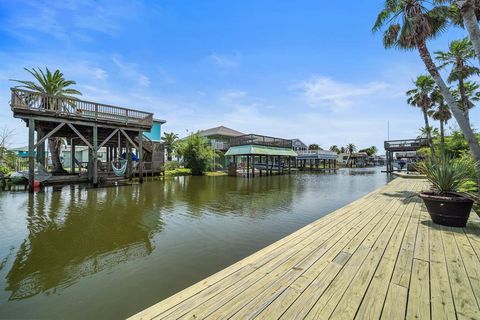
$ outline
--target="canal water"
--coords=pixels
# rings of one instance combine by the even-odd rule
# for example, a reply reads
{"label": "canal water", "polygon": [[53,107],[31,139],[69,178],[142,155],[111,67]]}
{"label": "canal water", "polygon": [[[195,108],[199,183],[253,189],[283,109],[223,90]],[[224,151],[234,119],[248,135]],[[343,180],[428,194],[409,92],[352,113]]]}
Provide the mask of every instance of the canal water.
{"label": "canal water", "polygon": [[181,177],[149,182],[139,185],[93,189],[66,186],[31,195],[24,192],[0,192],[0,318],[91,319],[115,319],[127,317],[218,271],[306,225],[387,183],[388,177],[375,169],[342,169],[334,173],[305,173],[249,179],[228,177]]}

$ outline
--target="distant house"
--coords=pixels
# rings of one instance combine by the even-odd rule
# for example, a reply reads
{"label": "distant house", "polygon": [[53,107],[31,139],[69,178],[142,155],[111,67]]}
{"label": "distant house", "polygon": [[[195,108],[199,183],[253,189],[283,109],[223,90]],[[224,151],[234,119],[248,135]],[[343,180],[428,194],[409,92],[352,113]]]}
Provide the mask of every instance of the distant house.
{"label": "distant house", "polygon": [[[15,153],[18,157],[23,158],[28,158],[28,146],[23,146],[25,147],[21,147],[10,149],[9,150]],[[36,155],[36,152],[35,153]]]}
{"label": "distant house", "polygon": [[293,139],[292,142],[292,149],[295,151],[303,151],[308,150],[308,146],[299,139]]}
{"label": "distant house", "polygon": [[244,133],[224,126],[218,126],[210,129],[202,130],[198,132],[199,135],[207,138],[210,142],[213,149],[217,151],[220,155],[220,159],[217,159],[217,163],[221,165],[222,168],[226,168],[228,164],[225,156],[225,152],[229,149],[230,145],[230,141],[232,138],[244,135]]}
{"label": "distant house", "polygon": [[345,153],[339,153],[338,156],[338,163],[345,166],[363,167],[367,165],[369,157],[367,153],[363,152],[358,152],[356,153],[351,153],[353,154]]}

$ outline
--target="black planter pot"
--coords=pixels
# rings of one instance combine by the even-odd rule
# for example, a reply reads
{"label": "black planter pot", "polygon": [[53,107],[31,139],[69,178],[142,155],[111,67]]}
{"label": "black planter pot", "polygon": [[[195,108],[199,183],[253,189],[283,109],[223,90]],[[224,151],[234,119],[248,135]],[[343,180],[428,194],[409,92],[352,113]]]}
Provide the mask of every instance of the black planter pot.
{"label": "black planter pot", "polygon": [[421,192],[419,195],[423,200],[430,215],[434,223],[446,226],[457,227],[465,227],[473,204],[472,200],[456,193],[450,193],[442,195],[439,195],[432,192]]}

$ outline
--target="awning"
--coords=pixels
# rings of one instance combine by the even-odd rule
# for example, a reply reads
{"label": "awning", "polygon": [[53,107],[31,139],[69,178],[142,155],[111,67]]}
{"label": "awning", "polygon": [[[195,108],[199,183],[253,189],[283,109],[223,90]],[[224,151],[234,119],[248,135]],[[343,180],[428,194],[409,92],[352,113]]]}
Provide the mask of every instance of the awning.
{"label": "awning", "polygon": [[249,155],[261,155],[282,156],[287,156],[296,157],[297,153],[291,149],[287,148],[271,147],[267,146],[251,145],[244,145],[240,146],[234,146],[229,148],[225,154],[226,156]]}

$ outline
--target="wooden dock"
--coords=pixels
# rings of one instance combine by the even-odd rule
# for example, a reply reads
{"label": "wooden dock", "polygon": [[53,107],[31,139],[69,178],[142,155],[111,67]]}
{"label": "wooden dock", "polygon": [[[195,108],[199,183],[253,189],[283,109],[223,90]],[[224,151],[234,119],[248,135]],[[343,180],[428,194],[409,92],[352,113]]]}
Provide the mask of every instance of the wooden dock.
{"label": "wooden dock", "polygon": [[451,228],[434,225],[416,193],[430,186],[425,180],[395,179],[391,183],[328,215],[219,272],[135,315],[130,319],[228,319],[436,319],[480,319],[480,222],[473,212],[466,228]]}

